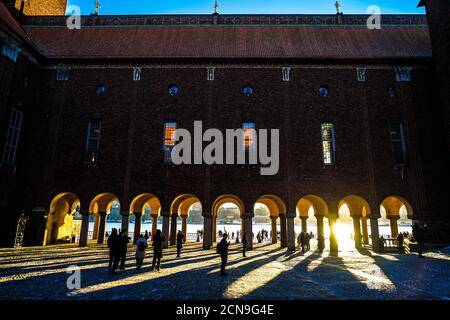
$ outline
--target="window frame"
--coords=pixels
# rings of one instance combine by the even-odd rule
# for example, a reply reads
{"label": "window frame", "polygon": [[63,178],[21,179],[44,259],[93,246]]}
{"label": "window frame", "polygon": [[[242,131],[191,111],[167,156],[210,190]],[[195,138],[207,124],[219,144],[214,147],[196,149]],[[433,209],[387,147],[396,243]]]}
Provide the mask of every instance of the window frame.
{"label": "window frame", "polygon": [[[394,168],[406,167],[407,163],[407,153],[404,129],[403,123],[399,122],[393,123],[395,122],[391,122],[389,125],[389,130],[391,146],[392,157]],[[403,159],[403,161],[395,161],[397,160],[397,156],[396,145],[398,142],[401,146],[401,155]],[[398,127],[400,138],[394,138],[393,135],[396,134],[393,129],[393,126],[396,126],[397,129]]]}
{"label": "window frame", "polygon": [[[91,119],[88,123],[86,139],[85,150],[85,158],[84,156],[85,163],[96,164],[98,163],[101,135],[102,127],[102,123],[101,119]],[[98,123],[98,137],[94,138],[92,136],[91,131],[94,123]],[[90,152],[92,148],[90,147],[92,141],[96,141],[96,146],[95,151],[94,160],[92,160],[92,155],[90,155]]]}
{"label": "window frame", "polygon": [[[321,131],[322,153],[322,164],[326,167],[332,167],[336,166],[336,144],[335,129],[335,125],[332,121],[328,121],[326,122],[322,122],[321,125]],[[324,126],[326,125],[331,125],[331,139],[324,139],[324,131],[327,130]],[[327,152],[325,147],[325,143],[330,143],[330,157],[329,155],[330,162],[328,163],[326,162],[327,156]]]}
{"label": "window frame", "polygon": [[178,127],[178,123],[177,123],[176,119],[165,119],[163,123],[162,142],[163,164],[167,166],[169,166],[173,165],[173,162],[171,156],[172,151],[175,146],[175,136],[172,137],[173,142],[172,140],[173,145],[168,145],[167,143],[168,139],[167,136],[166,131],[169,127],[170,126],[174,127],[173,131],[173,135],[174,134]]}
{"label": "window frame", "polygon": [[[16,108],[12,108],[10,114],[4,145],[2,160],[2,164],[14,166],[16,162],[17,151],[20,139],[24,113],[20,110]],[[14,124],[12,123],[14,118]],[[14,139],[15,141],[11,140]]]}

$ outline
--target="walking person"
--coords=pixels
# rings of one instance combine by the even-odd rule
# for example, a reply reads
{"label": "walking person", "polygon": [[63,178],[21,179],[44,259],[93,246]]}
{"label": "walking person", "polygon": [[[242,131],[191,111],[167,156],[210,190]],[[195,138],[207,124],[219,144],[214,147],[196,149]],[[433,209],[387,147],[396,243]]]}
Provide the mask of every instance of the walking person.
{"label": "walking person", "polygon": [[136,242],[136,250],[135,259],[136,257],[137,270],[139,271],[141,268],[142,267],[146,252],[146,248],[148,247],[148,243],[147,240],[144,235],[140,235],[137,241]]}
{"label": "walking person", "polygon": [[185,237],[181,230],[179,230],[177,234],[176,240],[177,252],[177,258],[180,258],[181,250],[182,249]]}
{"label": "walking person", "polygon": [[108,248],[109,246],[109,261],[108,272],[112,274],[114,274],[117,269],[119,263],[120,257],[120,241],[119,237],[117,233],[117,229],[113,228],[111,234],[108,238],[107,243]]}
{"label": "walking person", "polygon": [[246,251],[248,243],[247,236],[246,232],[244,232],[242,236],[243,252],[243,257],[246,257]]}
{"label": "walking person", "polygon": [[309,233],[305,233],[306,250],[306,251],[310,251],[310,242],[311,238]]}
{"label": "walking person", "polygon": [[127,230],[122,230],[119,235],[120,243],[120,270],[125,270],[126,255],[127,253],[128,243],[130,242],[131,238],[128,237]]}
{"label": "walking person", "polygon": [[300,236],[300,240],[302,251],[303,252],[305,252],[306,244],[305,233],[303,232],[301,232]]}
{"label": "walking person", "polygon": [[155,266],[157,271],[161,270],[160,269],[160,261],[162,257],[163,253],[162,246],[163,248],[163,242],[167,241],[166,240],[165,237],[162,233],[161,230],[158,229],[153,237],[153,244],[154,252],[152,266],[151,271],[155,270]]}
{"label": "walking person", "polygon": [[225,270],[227,262],[228,253],[228,249],[230,244],[230,242],[227,242],[228,235],[225,232],[221,241],[217,246],[217,253],[220,254],[221,258],[221,268],[220,275],[222,276],[226,276],[228,275]]}

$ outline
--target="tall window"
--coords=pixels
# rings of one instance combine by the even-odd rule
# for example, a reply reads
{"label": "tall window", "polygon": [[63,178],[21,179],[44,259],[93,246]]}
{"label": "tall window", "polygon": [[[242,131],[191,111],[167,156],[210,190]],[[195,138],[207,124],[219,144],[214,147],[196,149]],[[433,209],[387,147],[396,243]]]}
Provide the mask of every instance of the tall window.
{"label": "tall window", "polygon": [[322,123],[321,127],[322,133],[323,158],[323,161],[324,165],[334,165],[335,163],[335,143],[334,124],[332,123]]}
{"label": "tall window", "polygon": [[164,124],[163,144],[164,164],[172,164],[172,160],[171,153],[175,145],[175,132],[177,128],[177,123],[174,121],[166,121]]}
{"label": "tall window", "polygon": [[99,120],[91,120],[88,125],[88,129],[86,146],[86,150],[85,161],[93,163],[96,163],[98,159],[99,147],[100,138],[101,130],[101,121]]}
{"label": "tall window", "polygon": [[400,123],[391,123],[390,126],[390,134],[392,147],[394,166],[406,166],[406,148],[404,136],[403,125]]}
{"label": "tall window", "polygon": [[5,164],[14,165],[15,163],[16,154],[19,138],[22,122],[23,116],[23,112],[13,108],[11,114],[7,133],[4,151],[3,156],[3,163]]}
{"label": "tall window", "polygon": [[243,126],[244,136],[244,146],[246,153],[250,152],[255,151],[256,145],[256,139],[255,134],[256,136],[256,131],[255,123],[253,122],[244,122],[242,126]]}

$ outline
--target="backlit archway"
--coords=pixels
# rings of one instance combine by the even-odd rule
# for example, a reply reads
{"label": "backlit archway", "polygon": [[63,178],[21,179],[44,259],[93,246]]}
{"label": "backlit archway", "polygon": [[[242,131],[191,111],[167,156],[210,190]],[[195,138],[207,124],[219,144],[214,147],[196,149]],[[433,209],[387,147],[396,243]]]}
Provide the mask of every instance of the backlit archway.
{"label": "backlit archway", "polygon": [[366,200],[359,196],[353,195],[349,195],[341,200],[338,207],[338,213],[339,217],[337,222],[333,228],[342,249],[350,249],[353,245],[358,249],[362,247],[364,240],[364,244],[369,244],[369,230],[367,224],[367,217],[371,212],[370,206]]}
{"label": "backlit archway", "polygon": [[[381,223],[389,221],[390,227],[390,236],[393,238],[397,238],[399,231],[399,223],[401,228],[401,232],[406,232],[411,233],[412,222],[413,216],[413,210],[411,204],[406,200],[402,197],[398,196],[390,196],[384,199],[380,207],[380,211],[382,218]],[[388,233],[385,230],[384,233]]]}
{"label": "backlit archway", "polygon": [[57,195],[52,201],[50,205],[49,212],[46,224],[46,228],[44,238],[44,244],[48,245],[52,244],[73,242],[80,236],[81,221],[73,219],[79,209],[80,203],[78,197],[74,194],[69,192],[65,192]]}
{"label": "backlit archway", "polygon": [[191,220],[200,226],[203,222],[201,201],[198,197],[192,194],[184,194],[177,197],[172,203],[170,213],[171,211],[170,243],[175,245],[177,231],[180,230],[179,224],[181,226],[181,230],[185,238],[185,240],[194,241],[200,240],[201,229],[204,227],[197,228],[197,230],[188,230],[188,219],[191,212],[192,214]]}
{"label": "backlit archway", "polygon": [[[240,198],[234,195],[228,194],[219,197],[213,204],[212,209],[212,241],[213,243],[217,241],[217,236],[225,232],[234,232],[230,230],[234,230],[237,235],[238,231],[241,237],[244,232],[244,222],[243,215],[245,212],[245,208],[243,203]],[[220,224],[218,229],[218,219]],[[240,228],[239,225],[239,219],[240,221]]]}
{"label": "backlit archway", "polygon": [[[301,221],[301,232],[313,232],[313,237],[317,242],[317,246],[319,250],[323,250],[326,244],[325,239],[329,237],[329,228],[324,229],[324,224],[329,222],[325,221],[328,217],[328,207],[325,201],[320,197],[316,195],[306,195],[299,200],[296,207],[297,212],[297,216]],[[309,230],[307,227],[316,228],[315,235],[313,230]]]}
{"label": "backlit archway", "polygon": [[97,241],[98,244],[104,243],[105,237],[106,227],[106,223],[107,215],[109,214],[112,207],[115,204],[120,206],[120,203],[118,199],[114,194],[106,192],[98,195],[92,200],[89,206],[89,211],[94,217],[94,223],[92,233],[93,231],[92,239]]}
{"label": "backlit archway", "polygon": [[[287,210],[284,201],[278,196],[269,194],[262,196],[256,201],[254,209],[254,215],[253,222],[255,229],[252,233],[256,235],[255,240],[259,242],[269,241],[274,244],[280,239],[283,244],[287,244],[286,223],[286,214]],[[258,240],[258,233],[262,238]]]}
{"label": "backlit archway", "polygon": [[[134,244],[138,238],[140,234],[146,231],[149,237],[156,233],[158,222],[158,218],[160,214],[161,209],[161,205],[159,199],[155,195],[148,193],[144,193],[135,197],[131,203],[129,212],[131,216],[131,222],[134,223],[133,242],[134,240]],[[150,216],[146,217],[151,219],[151,230],[142,230],[142,225],[143,219],[145,215],[149,210]],[[122,229],[128,229],[128,221],[122,221]]]}

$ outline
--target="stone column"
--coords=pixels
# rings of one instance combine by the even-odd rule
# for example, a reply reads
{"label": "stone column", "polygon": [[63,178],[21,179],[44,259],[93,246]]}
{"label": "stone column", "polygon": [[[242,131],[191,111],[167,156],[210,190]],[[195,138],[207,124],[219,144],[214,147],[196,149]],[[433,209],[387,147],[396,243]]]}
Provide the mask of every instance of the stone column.
{"label": "stone column", "polygon": [[375,252],[379,252],[380,250],[380,245],[379,240],[380,236],[379,234],[378,219],[382,216],[378,215],[369,215],[368,217],[370,220],[371,236],[372,244],[372,248]]}
{"label": "stone column", "polygon": [[301,221],[301,231],[306,233],[308,232],[307,229],[307,223],[308,217],[300,217]]}
{"label": "stone column", "polygon": [[325,247],[324,228],[324,216],[316,216],[317,222],[317,233],[318,245],[318,249],[321,251],[323,251]]}
{"label": "stone column", "polygon": [[241,239],[240,239],[242,243],[242,236],[245,231],[245,218],[243,217],[241,217]]}
{"label": "stone column", "polygon": [[207,213],[203,212],[202,214],[204,218],[203,231],[203,249],[206,250],[210,249],[212,244],[212,217],[211,213]]}
{"label": "stone column", "polygon": [[218,242],[217,241],[217,216],[213,216],[212,218],[211,216],[211,224],[210,228],[211,232],[211,239],[212,243]]}
{"label": "stone column", "polygon": [[130,213],[125,211],[122,211],[121,214],[122,217],[121,230],[126,230],[127,232],[127,236],[129,233],[129,219]]}
{"label": "stone column", "polygon": [[170,245],[175,245],[176,243],[177,226],[177,222],[178,214],[176,213],[172,213],[171,217],[170,228]]}
{"label": "stone column", "polygon": [[98,238],[99,224],[100,220],[100,216],[97,212],[95,215],[94,213],[94,219],[93,236],[93,240],[97,240]]}
{"label": "stone column", "polygon": [[338,253],[338,243],[336,235],[334,229],[334,227],[338,218],[338,215],[336,214],[329,214],[329,218],[330,236],[330,252],[334,253]]}
{"label": "stone column", "polygon": [[287,235],[286,216],[280,216],[280,238],[281,248],[283,248],[287,247]]}
{"label": "stone column", "polygon": [[362,236],[364,245],[369,245],[368,228],[367,221],[367,217],[363,217],[361,218]]}
{"label": "stone column", "polygon": [[391,216],[390,218],[389,216],[391,231],[391,236],[392,238],[396,238],[398,235],[398,225],[397,220],[399,220],[399,216]]}
{"label": "stone column", "polygon": [[103,212],[99,213],[100,218],[99,222],[98,235],[97,243],[99,244],[103,244],[105,239],[106,221],[107,214],[106,212]]}
{"label": "stone column", "polygon": [[186,241],[187,238],[187,220],[188,216],[187,215],[183,215],[182,218],[182,232],[185,238]]}
{"label": "stone column", "polygon": [[247,213],[244,215],[245,219],[245,230],[248,242],[247,249],[248,250],[253,250],[253,238],[252,219],[255,213]]}
{"label": "stone column", "polygon": [[152,236],[156,234],[157,227],[158,221],[158,216],[156,215],[151,215],[152,219]]}
{"label": "stone column", "polygon": [[294,223],[295,213],[293,214],[287,214],[286,218],[287,222],[287,246],[289,251],[295,251],[295,225]]}
{"label": "stone column", "polygon": [[136,244],[136,242],[138,239],[141,232],[142,217],[142,213],[140,212],[134,212],[135,218],[135,223],[133,240],[133,244]]}
{"label": "stone column", "polygon": [[352,216],[354,232],[354,236],[355,248],[358,249],[362,248],[361,226],[360,221],[360,216]]}
{"label": "stone column", "polygon": [[164,236],[166,240],[166,241],[163,242],[163,248],[168,248],[169,237],[170,219],[170,214],[171,213],[165,212],[161,214],[163,216],[162,229],[162,233]]}
{"label": "stone column", "polygon": [[272,238],[272,244],[276,244],[277,242],[277,217],[275,216],[271,216],[272,228],[271,234]]}
{"label": "stone column", "polygon": [[89,224],[90,222],[90,215],[88,211],[82,211],[80,212],[82,215],[82,222],[81,226],[80,235],[79,246],[82,247],[86,247],[88,244]]}

